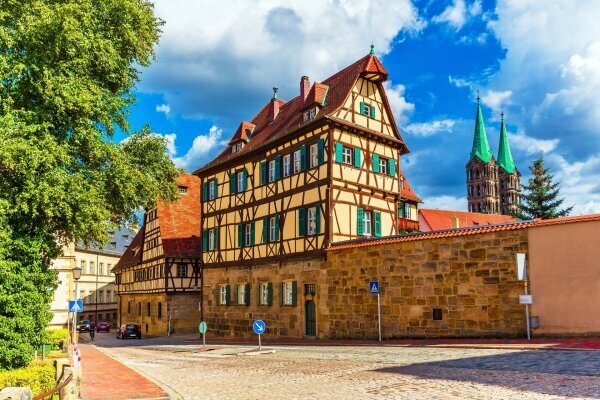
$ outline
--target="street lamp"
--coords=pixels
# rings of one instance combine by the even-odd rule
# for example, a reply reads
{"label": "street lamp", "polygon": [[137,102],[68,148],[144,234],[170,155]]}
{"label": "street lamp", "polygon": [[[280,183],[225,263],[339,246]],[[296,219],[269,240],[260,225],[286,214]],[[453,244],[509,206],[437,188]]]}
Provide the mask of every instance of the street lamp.
{"label": "street lamp", "polygon": [[[77,301],[79,296],[78,287],[78,281],[81,277],[82,269],[81,267],[73,267],[72,272],[73,278],[75,282],[75,301]],[[78,342],[76,336],[77,315],[77,311],[73,311],[73,343],[75,344]]]}

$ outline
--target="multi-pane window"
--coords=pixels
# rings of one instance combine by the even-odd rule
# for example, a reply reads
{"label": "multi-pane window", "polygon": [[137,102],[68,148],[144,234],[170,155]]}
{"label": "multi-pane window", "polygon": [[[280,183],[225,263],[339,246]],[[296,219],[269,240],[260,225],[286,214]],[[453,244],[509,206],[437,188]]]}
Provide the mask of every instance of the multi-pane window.
{"label": "multi-pane window", "polygon": [[275,160],[273,160],[269,162],[268,179],[269,182],[271,182],[275,181],[276,173],[276,164]]}
{"label": "multi-pane window", "polygon": [[268,283],[260,283],[260,304],[263,305],[268,305],[269,303],[269,287]]}
{"label": "multi-pane window", "polygon": [[98,296],[97,303],[103,303],[104,301],[104,292],[103,290],[99,290],[98,292]]}
{"label": "multi-pane window", "polygon": [[293,156],[294,165],[293,170],[294,174],[299,173],[301,170],[301,151],[299,150],[295,152],[294,151]]}
{"label": "multi-pane window", "polygon": [[90,261],[89,264],[89,274],[95,274],[95,263],[94,261]]}
{"label": "multi-pane window", "polygon": [[176,276],[179,277],[186,277],[187,275],[187,264],[177,264]]}
{"label": "multi-pane window", "polygon": [[276,225],[277,219],[276,217],[270,217],[269,220],[269,241],[273,241],[277,239],[277,229]]}
{"label": "multi-pane window", "polygon": [[228,304],[227,303],[227,286],[225,285],[220,285],[219,290],[219,304],[224,305]]}
{"label": "multi-pane window", "polygon": [[102,275],[103,273],[104,267],[104,263],[99,263],[98,270],[98,275]]}
{"label": "multi-pane window", "polygon": [[363,104],[363,105],[361,109],[361,114],[368,116],[371,116],[371,106],[367,104]]}
{"label": "multi-pane window", "polygon": [[363,234],[368,236],[372,235],[372,215],[371,211],[364,211],[363,216]]}
{"label": "multi-pane window", "polygon": [[252,244],[252,225],[250,224],[246,224],[244,227],[245,233],[244,231],[244,235],[245,241],[244,239],[245,246],[251,246]]}
{"label": "multi-pane window", "polygon": [[245,190],[244,183],[245,183],[244,174],[243,172],[239,172],[238,174],[237,172],[237,193],[242,192]]}
{"label": "multi-pane window", "polygon": [[310,168],[314,168],[314,167],[318,166],[318,145],[315,143],[309,147],[310,163]]}
{"label": "multi-pane window", "polygon": [[209,187],[209,200],[211,200],[215,199],[216,195],[217,181],[213,180],[211,181],[210,181],[208,185]]}
{"label": "multi-pane window", "polygon": [[283,285],[283,304],[286,305],[293,305],[293,287],[292,282],[284,282]]}
{"label": "multi-pane window", "polygon": [[388,173],[387,168],[388,170],[388,160],[384,158],[380,158],[379,161],[379,172],[382,174],[386,174]]}
{"label": "multi-pane window", "polygon": [[283,177],[286,177],[290,175],[290,168],[291,156],[288,154],[283,157]]}
{"label": "multi-pane window", "polygon": [[178,186],[178,190],[179,194],[187,194],[187,187],[182,186]]}
{"label": "multi-pane window", "polygon": [[209,231],[208,229],[208,249],[211,250],[215,250],[216,246],[215,239],[215,231],[214,229],[210,229]]}
{"label": "multi-pane window", "polygon": [[309,235],[313,235],[317,233],[316,230],[316,222],[317,216],[316,218],[317,211],[317,207],[310,207],[312,208],[308,208],[308,227],[307,232]]}
{"label": "multi-pane window", "polygon": [[107,264],[107,274],[110,274],[110,272],[111,274],[112,264]]}
{"label": "multi-pane window", "polygon": [[404,210],[405,218],[407,219],[411,219],[411,207],[409,203],[405,203],[404,206]]}
{"label": "multi-pane window", "polygon": [[81,271],[84,275],[86,272],[86,262],[85,260],[81,260],[80,263]]}
{"label": "multi-pane window", "polygon": [[343,153],[342,151],[343,159],[343,163],[346,164],[352,165],[352,153],[353,153],[352,149],[347,147],[343,147]]}
{"label": "multi-pane window", "polygon": [[245,304],[246,298],[246,286],[245,284],[242,284],[238,285],[238,294],[237,292],[238,299],[237,303],[240,305],[247,305]]}

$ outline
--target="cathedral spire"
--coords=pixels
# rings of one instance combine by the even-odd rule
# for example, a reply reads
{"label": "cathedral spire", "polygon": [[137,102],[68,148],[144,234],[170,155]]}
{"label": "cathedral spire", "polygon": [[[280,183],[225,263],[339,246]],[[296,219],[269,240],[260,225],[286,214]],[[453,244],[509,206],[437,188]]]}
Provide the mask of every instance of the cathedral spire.
{"label": "cathedral spire", "polygon": [[483,119],[480,103],[480,98],[478,93],[477,102],[477,106],[475,127],[473,144],[471,152],[470,159],[476,157],[485,163],[487,163],[491,160],[492,156],[491,149],[488,142]]}
{"label": "cathedral spire", "polygon": [[504,120],[504,114],[502,111],[501,117],[501,121],[500,136],[498,156],[497,160],[499,167],[503,168],[507,173],[512,174],[515,170],[515,165],[512,156],[510,148]]}

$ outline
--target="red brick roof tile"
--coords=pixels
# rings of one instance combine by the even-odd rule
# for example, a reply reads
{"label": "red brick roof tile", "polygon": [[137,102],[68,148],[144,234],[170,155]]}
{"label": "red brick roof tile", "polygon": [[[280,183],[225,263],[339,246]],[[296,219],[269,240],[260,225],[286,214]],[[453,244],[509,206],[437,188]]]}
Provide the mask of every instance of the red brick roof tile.
{"label": "red brick roof tile", "polygon": [[449,210],[427,209],[421,208],[419,211],[419,223],[421,232],[449,229],[453,228],[453,221],[456,217],[459,223],[458,227],[465,227],[481,225],[489,225],[510,222],[516,222],[516,218],[506,215],[488,214]]}
{"label": "red brick roof tile", "polygon": [[241,140],[247,142],[250,138],[254,129],[255,129],[255,125],[249,122],[243,121],[242,122],[234,134],[228,145],[231,145]]}

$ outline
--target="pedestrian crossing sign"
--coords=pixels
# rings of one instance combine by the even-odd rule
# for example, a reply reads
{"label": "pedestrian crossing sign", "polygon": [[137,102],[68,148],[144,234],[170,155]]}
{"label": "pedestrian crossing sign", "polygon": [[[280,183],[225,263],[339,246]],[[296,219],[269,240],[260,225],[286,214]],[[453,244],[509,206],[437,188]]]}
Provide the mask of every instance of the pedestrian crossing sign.
{"label": "pedestrian crossing sign", "polygon": [[379,282],[377,281],[371,281],[369,284],[369,289],[371,294],[378,294],[380,293],[379,288]]}
{"label": "pedestrian crossing sign", "polygon": [[69,303],[69,312],[82,312],[83,310],[83,300],[70,300]]}

